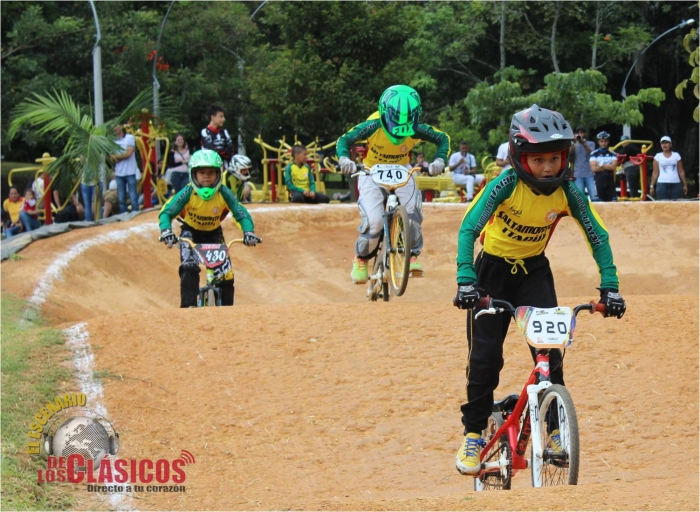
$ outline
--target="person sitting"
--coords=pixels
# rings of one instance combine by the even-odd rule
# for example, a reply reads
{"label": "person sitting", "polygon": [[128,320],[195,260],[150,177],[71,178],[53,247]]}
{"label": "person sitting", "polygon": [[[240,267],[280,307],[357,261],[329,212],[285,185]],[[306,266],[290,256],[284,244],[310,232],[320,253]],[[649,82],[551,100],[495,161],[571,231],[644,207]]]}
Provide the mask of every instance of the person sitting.
{"label": "person sitting", "polygon": [[469,142],[462,140],[459,145],[459,151],[452,154],[449,160],[449,167],[452,173],[453,182],[458,186],[465,186],[466,190],[466,201],[471,201],[474,196],[474,188],[476,184],[477,188],[484,180],[483,174],[477,174],[477,166],[475,156],[469,153]]}
{"label": "person sitting", "polygon": [[38,218],[39,214],[39,210],[37,208],[37,199],[34,190],[29,186],[25,191],[24,202],[22,210],[20,212],[20,221],[25,232],[28,232],[39,228],[41,224]]}
{"label": "person sitting", "polygon": [[24,199],[20,196],[18,188],[12,185],[9,190],[9,196],[3,203],[3,214],[10,218],[5,223],[5,235],[7,239],[23,231],[23,227],[20,220],[20,213],[22,210],[24,203]]}
{"label": "person sitting", "polygon": [[286,167],[284,172],[285,180],[285,185],[291,196],[291,202],[316,204],[321,203],[327,203],[331,200],[327,195],[316,192],[316,187],[313,172],[309,165],[306,163],[307,157],[307,150],[305,146],[299,145],[292,146],[292,154],[293,162]]}

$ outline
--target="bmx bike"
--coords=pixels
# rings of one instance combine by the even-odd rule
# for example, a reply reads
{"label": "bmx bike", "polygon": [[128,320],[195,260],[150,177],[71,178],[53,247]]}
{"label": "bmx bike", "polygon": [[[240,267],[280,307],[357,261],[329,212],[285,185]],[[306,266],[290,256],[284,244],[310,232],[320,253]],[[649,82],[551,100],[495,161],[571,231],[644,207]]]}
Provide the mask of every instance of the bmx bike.
{"label": "bmx bike", "polygon": [[[231,262],[229,257],[230,247],[235,243],[242,243],[244,239],[234,239],[226,244],[195,244],[191,239],[179,237],[179,241],[188,243],[194,249],[201,264],[205,265],[206,271],[206,285],[199,288],[197,303],[197,307],[208,307],[221,306],[221,289],[219,285],[225,275],[231,267]],[[262,243],[263,239],[257,238],[257,243]]]}
{"label": "bmx bike", "polygon": [[[571,311],[569,307],[541,308],[527,306],[515,308],[508,302],[485,297],[479,300],[479,305],[484,308],[475,314],[475,320],[483,314],[509,313],[530,346],[536,349],[536,364],[519,396],[514,394],[494,403],[487,427],[481,434],[485,444],[481,452],[481,469],[474,479],[474,491],[491,490],[507,490],[511,488],[512,477],[520,470],[530,468],[533,488],[577,484],[580,459],[578,421],[573,401],[569,392],[564,386],[551,383],[549,376],[549,350],[556,348],[564,350],[571,344],[576,323],[576,315],[583,310],[605,313],[605,305],[593,302],[578,305]],[[525,456],[528,442],[531,446],[529,459]]]}
{"label": "bmx bike", "polygon": [[406,289],[410,271],[410,260],[413,243],[409,218],[405,206],[401,205],[395,192],[399,188],[405,186],[414,172],[420,172],[420,167],[416,167],[409,170],[404,166],[397,164],[376,164],[368,169],[362,164],[358,164],[358,170],[352,177],[364,174],[369,177],[379,186],[387,191],[383,216],[383,231],[380,238],[367,283],[367,298],[371,301],[376,301],[381,298],[385,301],[390,301],[390,292],[397,296],[403,295]]}

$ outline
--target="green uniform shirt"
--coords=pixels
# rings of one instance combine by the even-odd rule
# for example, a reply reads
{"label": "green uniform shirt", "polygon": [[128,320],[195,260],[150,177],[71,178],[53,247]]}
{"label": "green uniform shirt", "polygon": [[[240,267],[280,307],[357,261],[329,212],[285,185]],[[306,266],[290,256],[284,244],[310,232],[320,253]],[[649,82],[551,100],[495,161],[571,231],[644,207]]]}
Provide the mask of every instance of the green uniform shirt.
{"label": "green uniform shirt", "polygon": [[549,196],[537,195],[524,183],[520,181],[514,169],[508,169],[487,184],[467,209],[459,232],[457,262],[457,283],[477,281],[473,261],[474,243],[479,236],[486,253],[499,257],[517,260],[542,254],[559,220],[565,216],[572,216],[580,226],[601,274],[601,288],[619,289],[619,281],[605,225],[587,199],[571,181],[565,181],[559,189]]}

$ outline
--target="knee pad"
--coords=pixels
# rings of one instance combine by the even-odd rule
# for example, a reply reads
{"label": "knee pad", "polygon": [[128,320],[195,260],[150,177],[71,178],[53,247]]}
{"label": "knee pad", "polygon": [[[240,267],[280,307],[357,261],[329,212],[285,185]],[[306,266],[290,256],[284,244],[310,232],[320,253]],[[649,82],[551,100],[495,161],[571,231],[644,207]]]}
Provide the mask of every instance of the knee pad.
{"label": "knee pad", "polygon": [[225,280],[220,283],[221,297],[220,296],[222,306],[232,306],[234,303],[234,290],[235,292],[234,284],[234,280],[233,279],[229,280]]}
{"label": "knee pad", "polygon": [[409,220],[411,232],[412,244],[413,245],[411,253],[415,256],[419,255],[423,246],[422,227],[422,221],[423,219],[422,210],[415,209],[413,213],[409,214]]}
{"label": "knee pad", "polygon": [[372,258],[376,255],[378,247],[379,235],[373,237],[370,235],[361,235],[356,242],[355,251],[359,258],[368,259]]}
{"label": "knee pad", "polygon": [[362,206],[358,204],[358,208],[360,212],[361,220],[359,227],[358,225],[358,230],[360,234],[364,234],[368,232],[370,224],[368,216]]}

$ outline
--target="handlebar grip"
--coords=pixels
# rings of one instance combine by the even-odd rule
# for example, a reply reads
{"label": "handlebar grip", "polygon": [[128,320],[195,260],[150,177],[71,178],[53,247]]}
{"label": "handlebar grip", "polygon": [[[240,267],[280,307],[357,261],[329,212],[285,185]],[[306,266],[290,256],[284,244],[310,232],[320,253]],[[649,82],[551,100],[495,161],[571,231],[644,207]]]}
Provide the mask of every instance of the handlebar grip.
{"label": "handlebar grip", "polygon": [[480,297],[478,301],[478,306],[484,308],[488,308],[492,299],[488,295],[484,297]]}
{"label": "handlebar grip", "polygon": [[599,302],[591,301],[591,307],[592,305],[591,314],[597,312],[604,314],[605,314],[606,310],[606,308],[605,304]]}

